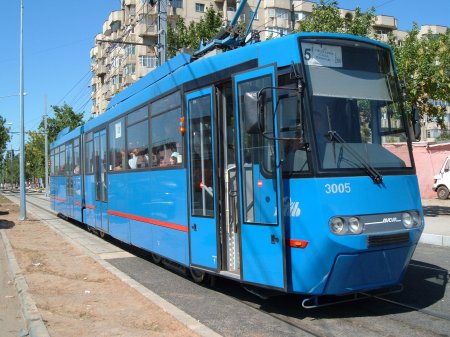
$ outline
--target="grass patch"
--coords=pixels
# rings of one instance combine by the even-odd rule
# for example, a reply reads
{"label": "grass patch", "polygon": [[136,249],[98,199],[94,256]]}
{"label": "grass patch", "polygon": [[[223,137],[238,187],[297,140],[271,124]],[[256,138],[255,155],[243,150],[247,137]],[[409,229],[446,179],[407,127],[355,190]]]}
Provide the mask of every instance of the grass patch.
{"label": "grass patch", "polygon": [[2,194],[1,193],[0,191],[0,204],[9,204],[12,202]]}

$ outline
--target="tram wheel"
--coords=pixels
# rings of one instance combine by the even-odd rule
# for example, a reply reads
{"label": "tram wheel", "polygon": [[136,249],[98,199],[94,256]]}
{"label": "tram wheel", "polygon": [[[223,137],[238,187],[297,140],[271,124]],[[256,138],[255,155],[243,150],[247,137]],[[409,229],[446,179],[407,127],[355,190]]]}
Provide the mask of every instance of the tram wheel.
{"label": "tram wheel", "polygon": [[444,200],[448,199],[450,192],[447,187],[443,186],[440,186],[437,190],[437,195],[439,199]]}
{"label": "tram wheel", "polygon": [[158,255],[154,253],[151,253],[151,255],[152,259],[155,264],[160,264],[162,260],[161,256]]}
{"label": "tram wheel", "polygon": [[190,272],[191,276],[194,281],[194,282],[198,283],[202,283],[205,279],[206,275],[206,273],[202,271],[196,269],[190,268]]}
{"label": "tram wheel", "polygon": [[105,232],[104,232],[100,230],[98,232],[100,237],[103,238],[105,237]]}

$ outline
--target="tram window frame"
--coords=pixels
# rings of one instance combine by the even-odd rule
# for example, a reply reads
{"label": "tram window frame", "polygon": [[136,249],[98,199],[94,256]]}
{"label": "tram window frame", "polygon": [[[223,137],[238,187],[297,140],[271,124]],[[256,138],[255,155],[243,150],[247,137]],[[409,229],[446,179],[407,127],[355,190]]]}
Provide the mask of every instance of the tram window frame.
{"label": "tram window frame", "polygon": [[[305,169],[297,170],[287,170],[284,164],[282,172],[283,176],[291,177],[296,176],[310,176],[312,175],[310,150],[309,152],[306,147],[298,149],[295,148],[295,144],[291,144],[294,142],[301,143],[294,140],[283,140],[283,138],[295,138],[296,131],[289,130],[284,132],[283,128],[285,120],[283,115],[278,110],[280,102],[286,97],[290,95],[294,95],[294,91],[289,90],[283,91],[283,88],[295,89],[298,86],[297,79],[293,78],[292,77],[290,68],[278,73],[277,103],[277,111],[276,111],[278,119],[279,134],[279,138],[282,139],[279,144],[280,157],[286,165],[287,160],[286,159],[287,156],[286,151],[290,151],[294,150],[294,155],[291,161],[293,166],[294,165],[298,164],[298,158],[295,152],[300,151],[305,151],[305,163],[301,166]],[[302,97],[303,123],[303,131],[305,132],[307,128],[306,123],[305,106]],[[300,120],[300,116],[296,116],[296,123]],[[288,121],[285,125],[291,125]]]}
{"label": "tram window frame", "polygon": [[59,147],[59,168],[58,175],[60,176],[64,176],[65,174],[66,159],[65,156],[65,144],[60,146]]}
{"label": "tram window frame", "polygon": [[[66,154],[65,165],[65,175],[68,176],[72,176],[73,174],[73,144],[72,142],[68,142],[66,143],[65,144],[65,150]],[[68,150],[71,149],[71,151]]]}
{"label": "tram window frame", "polygon": [[149,105],[145,105],[131,112],[126,117],[126,153],[128,154],[127,169],[131,170],[140,169],[145,169],[150,167],[149,160],[149,129],[150,131],[149,122]]}
{"label": "tram window frame", "polygon": [[48,163],[46,164],[50,166],[50,176],[54,176],[55,174],[55,169],[54,165],[55,157],[55,151],[53,148],[50,152],[50,163]]}
{"label": "tram window frame", "polygon": [[[180,118],[183,116],[181,107],[182,101],[181,96],[181,92],[177,90],[151,103],[150,108],[150,142],[151,164],[151,169],[162,169],[179,168],[184,165],[184,140],[179,127]],[[161,125],[165,126],[164,131],[167,131],[165,136],[161,136]],[[168,139],[174,141],[163,143],[160,139]],[[177,162],[172,164],[171,158],[176,158]],[[156,123],[163,119],[167,119],[161,123]],[[159,139],[154,139],[157,134]],[[172,124],[169,120],[173,120]],[[161,159],[161,152],[163,156]]]}
{"label": "tram window frame", "polygon": [[[126,139],[125,116],[115,120],[108,125],[108,158],[109,160],[108,171],[113,172],[123,171],[123,170],[127,169]],[[122,139],[119,141],[115,141],[120,138]],[[118,158],[118,154],[121,156]],[[116,135],[119,134],[119,137]]]}
{"label": "tram window frame", "polygon": [[88,132],[90,133],[86,134],[85,141],[85,149],[84,153],[85,165],[85,173],[86,175],[90,175],[94,174],[94,163],[95,157],[94,159],[93,138],[93,132]]}
{"label": "tram window frame", "polygon": [[81,139],[77,138],[74,140],[73,147],[73,174],[76,175],[80,175],[81,173],[81,161],[80,144],[80,140]]}

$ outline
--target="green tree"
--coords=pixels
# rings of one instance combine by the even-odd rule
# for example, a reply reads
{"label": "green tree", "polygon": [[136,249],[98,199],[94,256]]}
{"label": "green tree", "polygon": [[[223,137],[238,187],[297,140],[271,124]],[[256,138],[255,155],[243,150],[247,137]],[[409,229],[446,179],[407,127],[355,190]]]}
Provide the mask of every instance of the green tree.
{"label": "green tree", "polygon": [[27,180],[32,179],[33,181],[37,178],[44,178],[45,174],[45,154],[44,150],[45,146],[44,134],[40,132],[35,131],[28,134],[28,140],[25,146],[26,154],[26,166],[25,171]]}
{"label": "green tree", "polygon": [[223,20],[221,12],[216,12],[211,5],[199,22],[191,21],[187,27],[182,17],[178,17],[174,26],[168,24],[168,56],[171,57],[175,56],[177,52],[183,48],[198,49],[201,42],[206,42],[212,39],[219,32],[223,25]]}
{"label": "green tree", "polygon": [[6,128],[5,123],[6,125],[6,121],[1,115],[0,118],[0,157],[3,158],[3,155],[5,151],[7,144],[10,140],[9,128]]}
{"label": "green tree", "polygon": [[[66,104],[62,106],[51,106],[55,114],[53,118],[48,118],[47,126],[48,134],[48,139],[49,143],[55,141],[57,136],[59,132],[68,127],[72,130],[79,126],[84,125],[83,113],[78,113],[74,112],[72,107]],[[42,134],[44,131],[44,123],[43,119],[39,126],[39,130]]]}
{"label": "green tree", "polygon": [[376,18],[375,15],[375,10],[373,7],[366,12],[362,12],[359,7],[355,9],[354,15],[350,16],[342,17],[338,7],[338,1],[333,1],[327,2],[321,0],[319,4],[313,6],[313,12],[303,20],[299,22],[295,31],[300,32],[330,32],[345,33],[367,37],[369,36],[372,30],[372,26]]}
{"label": "green tree", "polygon": [[391,35],[389,42],[393,50],[397,66],[399,78],[404,81],[406,96],[405,100],[407,111],[411,111],[413,106],[418,107],[422,117],[426,115],[430,118],[434,119],[444,128],[443,119],[445,115],[445,107],[438,102],[450,102],[450,29],[446,34],[436,35],[428,34],[424,36],[420,37],[418,24],[414,24],[412,30],[408,34],[400,46]]}
{"label": "green tree", "polygon": [[[42,120],[37,131],[31,132],[28,135],[28,140],[25,146],[26,152],[26,166],[25,170],[27,179],[44,178],[45,172],[45,165],[49,164],[45,162],[45,154],[44,150],[45,146],[44,134],[45,130],[44,125],[44,120]],[[72,130],[84,124],[83,113],[76,113],[71,106],[65,104],[62,106],[51,106],[54,112],[54,117],[48,119],[47,123],[48,139],[49,144],[55,140],[59,132],[68,127]]]}

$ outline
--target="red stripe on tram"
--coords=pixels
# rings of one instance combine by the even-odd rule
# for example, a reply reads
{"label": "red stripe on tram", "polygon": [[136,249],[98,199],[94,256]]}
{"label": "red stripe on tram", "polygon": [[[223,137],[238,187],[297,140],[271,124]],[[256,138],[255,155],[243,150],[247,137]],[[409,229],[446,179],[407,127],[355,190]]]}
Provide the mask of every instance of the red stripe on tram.
{"label": "red stripe on tram", "polygon": [[154,219],[138,216],[111,210],[108,210],[108,214],[117,216],[130,219],[155,225],[168,228],[177,230],[185,232],[189,231],[188,230],[187,226],[172,223]]}
{"label": "red stripe on tram", "polygon": [[89,209],[93,209],[97,208],[93,205],[88,204],[87,203],[85,207]]}

